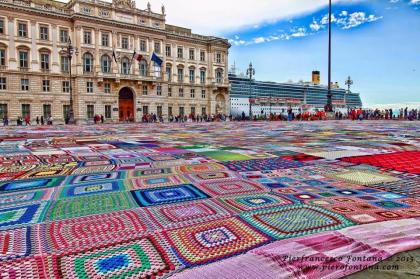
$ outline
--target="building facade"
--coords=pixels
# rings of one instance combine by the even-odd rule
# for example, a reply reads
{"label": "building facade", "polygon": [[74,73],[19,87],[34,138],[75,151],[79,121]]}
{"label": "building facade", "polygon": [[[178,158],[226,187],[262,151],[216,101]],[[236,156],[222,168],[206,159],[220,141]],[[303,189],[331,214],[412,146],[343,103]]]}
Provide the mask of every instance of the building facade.
{"label": "building facade", "polygon": [[[231,111],[232,115],[236,116],[241,115],[243,111],[247,117],[252,109],[252,115],[268,115],[271,113],[282,114],[286,114],[289,107],[296,113],[308,111],[324,110],[324,107],[327,103],[328,88],[313,82],[301,83],[286,83],[264,82],[254,80],[250,81],[249,78],[231,73],[229,79],[231,86],[230,95]],[[332,103],[335,111],[339,110],[346,114],[348,108],[362,107],[362,102],[359,93],[349,92],[347,90],[336,87],[332,89]],[[319,75],[316,80],[319,80]]]}
{"label": "building facade", "polygon": [[[215,37],[196,35],[189,29],[166,24],[164,6],[159,14],[152,11],[149,3],[145,10],[137,9],[133,0],[113,0],[112,3],[98,0],[74,0],[64,3],[47,0],[0,0],[0,119],[7,115],[12,122],[20,116],[24,118],[29,114],[33,121],[36,117],[51,115],[56,123],[63,122],[70,108],[70,86],[72,86],[75,119],[82,123],[93,119],[95,114],[103,115],[108,122],[130,121],[141,121],[143,114],[154,113],[166,118],[170,115],[209,114],[229,114],[229,84],[227,68],[229,44],[227,40]],[[70,61],[66,51],[69,39],[77,50]],[[152,61],[153,52],[162,60],[161,64]],[[73,79],[68,78],[71,69]]]}

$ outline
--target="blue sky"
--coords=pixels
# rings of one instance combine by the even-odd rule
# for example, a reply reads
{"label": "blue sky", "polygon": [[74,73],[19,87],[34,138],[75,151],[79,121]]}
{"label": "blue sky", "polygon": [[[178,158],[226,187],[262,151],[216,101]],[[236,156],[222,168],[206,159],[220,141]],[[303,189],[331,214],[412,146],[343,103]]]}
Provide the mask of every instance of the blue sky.
{"label": "blue sky", "polygon": [[[150,0],[153,11],[160,12],[162,3],[166,8],[166,17],[167,23],[191,28],[194,33],[220,36],[230,39],[232,43],[229,57],[231,65],[235,60],[238,69],[244,71],[251,60],[256,68],[256,78],[260,80],[279,81],[289,81],[310,80],[312,70],[321,70],[321,81],[327,85],[327,26],[323,20],[328,11],[328,0],[175,0]],[[411,103],[416,102],[420,108],[420,0],[332,0],[334,16],[333,33],[333,68],[332,78],[342,86],[349,75],[354,79],[353,91],[360,92],[365,105]],[[145,9],[148,1],[136,0],[138,8]]]}
{"label": "blue sky", "polygon": [[[340,1],[334,4],[332,79],[343,86],[348,75],[355,81],[351,91],[360,92],[365,105],[406,103],[411,102],[420,102],[420,0],[370,0],[368,1]],[[220,34],[231,40],[230,63],[236,62],[237,69],[244,71],[251,60],[256,68],[256,78],[260,80],[281,81],[310,80],[312,70],[321,70],[321,83],[327,84],[327,32],[326,15],[328,11],[327,5],[309,12],[260,23],[233,31],[225,31]]]}

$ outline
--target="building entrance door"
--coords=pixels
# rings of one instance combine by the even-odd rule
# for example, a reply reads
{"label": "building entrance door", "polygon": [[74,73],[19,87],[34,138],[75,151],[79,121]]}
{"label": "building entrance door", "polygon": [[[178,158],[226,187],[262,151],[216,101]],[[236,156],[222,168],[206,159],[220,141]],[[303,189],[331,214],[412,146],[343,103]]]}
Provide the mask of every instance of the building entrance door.
{"label": "building entrance door", "polygon": [[134,105],[134,96],[133,92],[130,88],[126,87],[125,87],[120,90],[119,95],[119,119],[121,122],[125,121],[134,122],[135,118]]}

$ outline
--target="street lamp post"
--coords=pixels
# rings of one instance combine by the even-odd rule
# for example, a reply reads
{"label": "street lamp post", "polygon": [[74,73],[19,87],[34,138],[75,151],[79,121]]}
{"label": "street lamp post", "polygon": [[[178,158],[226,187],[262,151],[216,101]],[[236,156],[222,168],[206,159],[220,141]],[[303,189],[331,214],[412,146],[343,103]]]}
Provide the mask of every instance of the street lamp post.
{"label": "street lamp post", "polygon": [[73,46],[70,38],[68,38],[68,42],[66,46],[61,49],[66,53],[69,60],[69,67],[70,91],[70,106],[68,114],[66,117],[68,118],[68,124],[75,124],[74,113],[73,95],[72,74],[72,61],[73,55],[78,55],[78,49]]}
{"label": "street lamp post", "polygon": [[332,28],[331,23],[332,25],[332,5],[331,0],[329,0],[329,26],[328,45],[328,90],[327,99],[326,112],[332,112],[332,101],[331,82],[331,42]]}
{"label": "street lamp post", "polygon": [[249,80],[250,84],[249,89],[250,90],[249,95],[249,115],[251,121],[252,119],[252,102],[251,104],[252,96],[252,81],[253,77],[255,74],[255,69],[252,64],[252,61],[249,65],[249,68],[247,70],[247,76],[249,76]]}
{"label": "street lamp post", "polygon": [[345,85],[347,85],[348,89],[346,94],[345,95],[345,104],[347,107],[347,96],[350,92],[350,89],[353,84],[353,81],[349,75],[346,81],[345,80]]}

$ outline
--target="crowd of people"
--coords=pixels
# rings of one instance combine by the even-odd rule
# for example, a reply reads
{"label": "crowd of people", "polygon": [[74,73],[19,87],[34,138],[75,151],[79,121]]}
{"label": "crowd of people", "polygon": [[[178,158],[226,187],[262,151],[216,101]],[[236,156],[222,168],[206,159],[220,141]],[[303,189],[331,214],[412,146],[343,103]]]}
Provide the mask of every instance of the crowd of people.
{"label": "crowd of people", "polygon": [[[166,121],[173,123],[196,122],[209,122],[232,121],[296,121],[310,121],[325,120],[328,118],[326,113],[323,111],[308,112],[310,111],[295,113],[289,107],[287,114],[275,113],[267,114],[262,112],[258,115],[246,116],[244,112],[240,115],[236,116],[221,114],[207,115],[209,114],[196,115],[192,113],[188,115],[180,115],[176,116],[170,115],[166,120],[162,115],[158,115],[154,113],[144,114],[141,120],[144,123],[162,123]],[[379,110],[365,109],[359,108],[349,109],[346,114],[341,111],[337,111],[333,114],[335,120],[373,120],[420,120],[420,109],[413,109],[409,110],[408,107],[397,110],[389,109]],[[53,118],[50,114],[46,119],[42,116],[36,117],[35,121],[37,125],[53,125]],[[28,126],[32,124],[29,114],[23,118],[19,116],[16,121],[18,126]],[[104,116],[96,114],[93,118],[94,124],[105,123]],[[6,114],[3,119],[3,125],[8,126],[10,122]],[[68,119],[66,118],[64,123],[69,124]]]}
{"label": "crowd of people", "polygon": [[[38,125],[53,125],[53,118],[50,114],[48,117],[44,118],[44,116],[37,116],[35,120],[37,126]],[[29,126],[33,124],[29,115],[28,115],[23,118],[22,116],[18,116],[18,117],[16,120],[16,125],[18,126],[22,126],[24,125]],[[8,126],[9,124],[9,119],[7,115],[6,114],[3,118],[3,126]]]}
{"label": "crowd of people", "polygon": [[[168,122],[173,123],[197,122],[211,122],[224,121],[228,120],[232,121],[232,116],[227,116],[223,114],[210,115],[204,114],[200,115],[200,114],[196,115],[196,114],[191,113],[187,116],[188,115],[180,115],[176,116],[170,115],[167,120]],[[161,123],[165,122],[164,117],[161,115],[157,115],[153,113],[149,114],[144,114],[142,118],[142,122],[145,123],[152,123],[161,122]]]}

